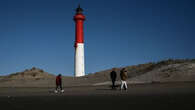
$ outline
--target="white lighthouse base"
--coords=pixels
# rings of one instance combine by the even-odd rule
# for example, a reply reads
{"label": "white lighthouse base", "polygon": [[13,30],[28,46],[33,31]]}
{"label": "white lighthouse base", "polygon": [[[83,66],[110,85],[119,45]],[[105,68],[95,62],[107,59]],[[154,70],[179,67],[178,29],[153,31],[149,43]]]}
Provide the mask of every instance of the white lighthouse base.
{"label": "white lighthouse base", "polygon": [[84,66],[85,68],[84,61],[84,44],[82,43],[77,43],[77,45],[75,49],[75,77],[78,77],[86,75],[85,74],[85,70]]}

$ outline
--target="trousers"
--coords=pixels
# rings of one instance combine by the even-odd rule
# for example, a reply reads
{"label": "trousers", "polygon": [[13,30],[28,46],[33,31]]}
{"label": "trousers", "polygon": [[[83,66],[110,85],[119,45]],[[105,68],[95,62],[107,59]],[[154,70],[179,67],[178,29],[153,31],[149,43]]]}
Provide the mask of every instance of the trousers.
{"label": "trousers", "polygon": [[125,85],[125,89],[127,89],[127,85],[126,81],[122,80],[121,81],[121,91]]}
{"label": "trousers", "polygon": [[62,91],[62,85],[60,84],[58,85],[56,85],[56,90],[58,90],[60,88]]}

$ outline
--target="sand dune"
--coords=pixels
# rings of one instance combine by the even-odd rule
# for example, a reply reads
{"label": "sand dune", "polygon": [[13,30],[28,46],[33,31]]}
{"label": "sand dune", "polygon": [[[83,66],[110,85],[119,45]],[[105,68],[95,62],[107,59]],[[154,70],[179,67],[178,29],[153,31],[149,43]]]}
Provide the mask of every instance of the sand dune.
{"label": "sand dune", "polygon": [[[129,77],[127,82],[131,84],[150,83],[176,82],[181,81],[183,82],[188,81],[195,81],[195,61],[194,59],[190,60],[174,60],[168,59],[170,60],[166,60],[154,63],[149,63],[131,66],[127,66],[128,75]],[[0,87],[54,87],[55,85],[55,75],[52,74],[44,71],[44,70],[37,68],[33,67],[32,69],[28,69],[21,72],[14,73],[6,76],[1,76],[0,79]],[[86,75],[87,76],[81,77],[76,77],[78,78],[67,76],[63,76],[63,86],[79,86],[100,85],[109,85],[111,84],[110,79],[110,75],[111,69],[107,70],[106,70]],[[120,79],[119,75],[121,68],[116,68],[117,76],[117,84],[120,84]]]}

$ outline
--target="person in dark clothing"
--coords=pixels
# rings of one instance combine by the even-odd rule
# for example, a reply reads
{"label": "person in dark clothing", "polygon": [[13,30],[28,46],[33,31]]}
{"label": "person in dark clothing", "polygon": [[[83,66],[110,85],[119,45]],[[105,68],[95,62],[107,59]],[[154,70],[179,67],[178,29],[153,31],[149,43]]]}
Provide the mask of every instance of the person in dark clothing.
{"label": "person in dark clothing", "polygon": [[55,93],[59,92],[58,91],[58,89],[60,89],[62,93],[63,92],[65,91],[62,89],[62,81],[61,74],[59,74],[56,78],[56,88]]}
{"label": "person in dark clothing", "polygon": [[113,68],[110,74],[110,75],[112,82],[112,89],[115,89],[116,85],[115,87],[115,83],[117,76],[117,74],[115,70],[117,69]]}

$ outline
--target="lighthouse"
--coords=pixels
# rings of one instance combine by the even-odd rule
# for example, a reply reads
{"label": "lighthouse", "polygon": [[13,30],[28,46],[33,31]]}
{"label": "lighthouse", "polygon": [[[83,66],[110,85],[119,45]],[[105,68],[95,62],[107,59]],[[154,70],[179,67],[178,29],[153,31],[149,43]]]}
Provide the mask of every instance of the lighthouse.
{"label": "lighthouse", "polygon": [[75,77],[77,77],[84,76],[85,74],[85,69],[84,54],[84,38],[83,25],[85,18],[86,17],[82,14],[83,10],[80,6],[80,4],[76,10],[76,13],[74,17],[75,25],[75,41],[74,45],[75,49],[75,66],[74,64],[75,68],[74,66]]}

